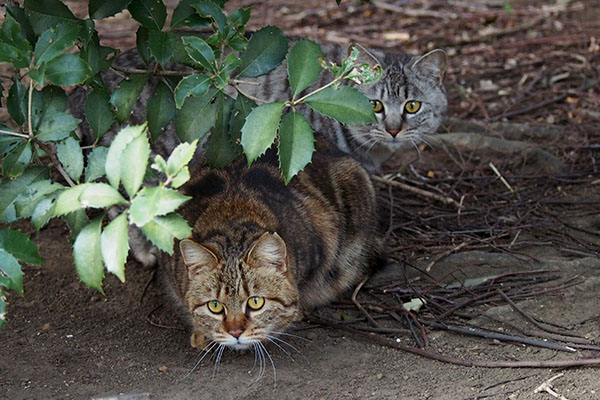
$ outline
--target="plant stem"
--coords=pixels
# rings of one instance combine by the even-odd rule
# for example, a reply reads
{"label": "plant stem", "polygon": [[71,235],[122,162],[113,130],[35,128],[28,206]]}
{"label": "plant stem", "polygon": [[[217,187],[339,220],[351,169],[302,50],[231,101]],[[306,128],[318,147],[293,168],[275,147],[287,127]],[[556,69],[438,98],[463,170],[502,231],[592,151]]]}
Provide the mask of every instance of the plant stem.
{"label": "plant stem", "polygon": [[126,73],[151,73],[155,75],[164,76],[187,76],[199,71],[194,70],[192,71],[175,71],[161,70],[157,71],[145,69],[129,68],[122,67],[114,65],[110,69]]}
{"label": "plant stem", "polygon": [[33,85],[33,81],[30,77],[29,87],[28,100],[28,136],[29,138],[33,138],[32,117],[32,101]]}
{"label": "plant stem", "polygon": [[268,101],[261,99],[260,99],[245,92],[241,89],[240,90],[239,86],[231,81],[230,80],[230,85],[234,87],[239,93],[252,100],[253,100],[258,103],[263,104],[268,102]]}
{"label": "plant stem", "polygon": [[4,134],[8,135],[15,136],[28,139],[29,137],[30,136],[20,133],[14,132],[2,130],[0,130],[0,134]]}
{"label": "plant stem", "polygon": [[323,86],[311,92],[297,100],[293,100],[287,103],[292,107],[297,105],[301,103],[309,97],[318,93],[333,85],[339,81],[345,78],[346,77],[341,76],[340,77],[336,77],[334,80]]}
{"label": "plant stem", "polygon": [[34,137],[33,140],[35,144],[47,153],[51,160],[52,164],[63,177],[71,187],[76,186],[76,184],[69,176],[63,168],[54,151],[49,145],[40,141]]}

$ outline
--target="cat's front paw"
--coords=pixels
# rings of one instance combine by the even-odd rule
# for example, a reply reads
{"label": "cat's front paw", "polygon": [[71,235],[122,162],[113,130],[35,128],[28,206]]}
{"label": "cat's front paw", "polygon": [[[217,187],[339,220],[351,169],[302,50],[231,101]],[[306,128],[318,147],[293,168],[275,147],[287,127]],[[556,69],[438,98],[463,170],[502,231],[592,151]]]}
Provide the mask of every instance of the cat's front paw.
{"label": "cat's front paw", "polygon": [[190,343],[192,347],[197,349],[201,351],[204,349],[206,340],[204,334],[198,333],[199,332],[195,332],[191,334],[190,339]]}

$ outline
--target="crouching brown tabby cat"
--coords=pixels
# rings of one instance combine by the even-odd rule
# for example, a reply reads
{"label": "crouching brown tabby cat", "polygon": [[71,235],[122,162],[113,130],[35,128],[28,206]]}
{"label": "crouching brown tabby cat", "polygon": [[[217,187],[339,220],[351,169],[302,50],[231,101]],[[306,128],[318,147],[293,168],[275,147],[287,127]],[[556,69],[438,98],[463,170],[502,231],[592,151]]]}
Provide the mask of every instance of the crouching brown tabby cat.
{"label": "crouching brown tabby cat", "polygon": [[277,167],[276,154],[272,150],[248,168],[243,159],[220,171],[202,167],[192,172],[193,179],[184,187],[185,194],[194,197],[178,211],[193,225],[191,237],[180,241],[174,256],[162,255],[161,266],[178,302],[183,306],[193,328],[191,343],[200,350],[207,341],[207,352],[219,344],[235,349],[246,349],[272,339],[301,317],[303,311],[329,302],[354,285],[382,260],[381,241],[378,233],[374,189],[368,175],[358,162],[321,139],[311,164],[286,186]]}

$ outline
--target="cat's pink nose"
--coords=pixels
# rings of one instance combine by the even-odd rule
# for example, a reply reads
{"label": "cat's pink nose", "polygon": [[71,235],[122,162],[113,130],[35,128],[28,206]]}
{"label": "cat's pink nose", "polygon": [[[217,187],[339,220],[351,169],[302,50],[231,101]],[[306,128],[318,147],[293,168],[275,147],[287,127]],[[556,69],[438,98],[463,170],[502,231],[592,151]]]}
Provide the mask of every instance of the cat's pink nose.
{"label": "cat's pink nose", "polygon": [[399,130],[397,129],[387,129],[387,132],[394,137],[396,137],[396,136],[399,132]]}
{"label": "cat's pink nose", "polygon": [[240,337],[244,331],[245,330],[241,329],[237,328],[239,329],[234,329],[228,330],[228,333],[236,339]]}

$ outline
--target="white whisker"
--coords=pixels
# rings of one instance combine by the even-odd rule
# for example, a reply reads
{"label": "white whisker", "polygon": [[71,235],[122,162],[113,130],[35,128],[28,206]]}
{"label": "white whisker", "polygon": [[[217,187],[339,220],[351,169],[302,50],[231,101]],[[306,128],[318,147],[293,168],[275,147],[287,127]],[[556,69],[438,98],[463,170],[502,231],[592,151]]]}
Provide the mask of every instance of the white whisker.
{"label": "white whisker", "polygon": [[276,369],[274,362],[268,351],[265,347],[261,342],[258,342],[258,345],[262,348],[264,352],[267,356],[269,360],[272,365],[273,374],[274,382],[274,387],[276,387],[277,380]]}
{"label": "white whisker", "polygon": [[216,378],[215,377],[218,373],[223,352],[225,348],[225,345],[221,344],[220,343],[218,349],[214,352],[217,353],[217,354],[215,358],[215,363],[213,369],[212,379]]}
{"label": "white whisker", "polygon": [[312,342],[308,339],[298,335],[292,334],[285,332],[272,331],[270,332],[278,335],[287,336],[288,336],[306,341],[307,342]]}
{"label": "white whisker", "polygon": [[292,362],[295,362],[295,360],[292,356],[291,353],[286,350],[269,336],[265,336],[268,341],[276,346],[292,360]]}
{"label": "white whisker", "polygon": [[203,354],[202,354],[200,358],[194,365],[191,369],[181,380],[185,379],[190,375],[191,375],[204,359],[213,349],[218,343],[214,341],[211,341],[200,351],[205,353]]}

